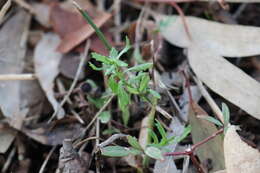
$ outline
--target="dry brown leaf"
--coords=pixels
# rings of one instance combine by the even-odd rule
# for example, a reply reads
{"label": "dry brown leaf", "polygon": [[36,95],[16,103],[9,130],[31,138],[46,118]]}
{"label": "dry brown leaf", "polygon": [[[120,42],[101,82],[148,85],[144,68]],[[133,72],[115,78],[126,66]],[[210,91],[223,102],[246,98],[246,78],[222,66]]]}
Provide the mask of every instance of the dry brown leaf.
{"label": "dry brown leaf", "polygon": [[[198,118],[198,116],[208,116],[208,115],[198,104],[194,103],[192,105],[192,109],[190,109],[189,120],[190,123],[192,127],[192,131],[191,132],[192,136],[192,140],[194,144],[199,142],[210,136],[218,130],[215,125],[205,120]],[[212,140],[206,143],[197,149],[196,152],[201,162],[201,163],[205,163],[209,158],[212,162],[212,167],[211,171],[215,171],[224,169],[225,167],[224,158],[223,141],[221,136],[217,136]]]}
{"label": "dry brown leaf", "polygon": [[[236,3],[259,3],[260,1],[260,0],[225,0],[225,2]],[[174,2],[186,2],[197,1],[210,2],[214,1],[218,2],[220,0],[174,0]],[[159,3],[164,2],[173,2],[173,0],[138,0],[141,2],[147,2],[145,1],[150,2],[155,2]]]}
{"label": "dry brown leaf", "polygon": [[[62,57],[62,54],[56,51],[56,49],[60,41],[59,37],[55,34],[51,33],[46,33],[48,34],[43,35],[42,39],[39,41],[35,49],[34,56],[34,60],[35,72],[41,85],[41,86],[45,93],[54,110],[55,110],[55,113],[59,107],[59,104],[55,98],[53,89],[54,85],[54,81],[59,72],[59,64]],[[58,112],[58,118],[60,118],[64,117],[65,113],[63,109],[61,107]]]}
{"label": "dry brown leaf", "polygon": [[239,136],[236,131],[236,127],[234,126],[230,126],[227,131],[225,135],[224,142],[224,147],[225,159],[226,169],[227,173],[255,173],[259,172],[260,168],[260,154],[258,150],[253,148],[241,140]]}
{"label": "dry brown leaf", "polygon": [[35,15],[34,13],[35,18],[39,23],[45,27],[49,28],[51,26],[50,21],[50,7],[47,5],[43,3],[35,3],[31,6],[35,9]]}
{"label": "dry brown leaf", "polygon": [[[58,51],[63,52],[61,53],[66,53],[68,52],[77,46],[88,38],[95,32],[92,28],[84,19],[79,12],[75,11],[75,9],[68,8],[68,5],[61,4],[54,4],[51,9],[51,13],[50,18],[55,31],[57,33],[61,36],[62,40],[59,46],[58,47]],[[82,8],[86,9],[88,11],[94,22],[98,27],[100,27],[110,19],[111,15],[111,14],[104,12],[97,11],[93,5],[87,1],[82,2]]]}
{"label": "dry brown leaf", "polygon": [[201,80],[211,89],[226,99],[239,107],[254,117],[260,120],[260,111],[259,107],[260,99],[260,84],[241,70],[233,65],[225,59],[219,55],[218,55],[209,49],[205,48],[204,49],[195,45],[191,45],[188,50],[188,56],[189,62],[193,70],[199,78]]}
{"label": "dry brown leaf", "polygon": [[15,138],[16,134],[16,131],[12,130],[11,128],[3,127],[4,128],[0,128],[0,152],[1,154],[6,152],[9,148]]}
{"label": "dry brown leaf", "polygon": [[157,18],[160,20],[160,31],[166,40],[175,45],[180,47],[187,48],[193,44],[195,44],[205,48],[210,49],[220,55],[227,57],[238,57],[251,56],[260,54],[259,43],[260,45],[260,39],[256,39],[260,34],[260,28],[258,27],[247,26],[237,25],[224,24],[194,17],[185,17],[186,22],[191,36],[192,38],[192,42],[188,37],[182,21],[181,17],[177,16],[161,16]]}

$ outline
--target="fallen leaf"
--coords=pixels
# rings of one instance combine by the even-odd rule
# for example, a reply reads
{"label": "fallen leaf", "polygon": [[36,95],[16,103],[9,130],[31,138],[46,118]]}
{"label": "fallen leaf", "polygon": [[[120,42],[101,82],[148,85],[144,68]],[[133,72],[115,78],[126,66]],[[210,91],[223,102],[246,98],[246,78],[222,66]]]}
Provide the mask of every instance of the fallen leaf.
{"label": "fallen leaf", "polygon": [[[260,1],[260,0],[225,0],[225,2],[236,3],[259,3]],[[219,0],[174,0],[175,3],[176,1],[176,3],[181,2],[190,2],[195,1],[193,2],[198,1],[209,2],[216,1],[216,2]],[[156,2],[158,3],[165,2],[163,3],[168,2],[173,2],[174,1],[173,0],[139,0],[137,1],[144,2]]]}
{"label": "fallen leaf", "polygon": [[260,120],[260,111],[259,107],[260,99],[260,84],[241,70],[233,65],[225,59],[219,55],[209,49],[205,48],[204,49],[195,45],[191,45],[188,50],[188,56],[189,62],[193,70],[199,78],[201,80],[211,89],[232,103],[236,105],[254,117]]}
{"label": "fallen leaf", "polygon": [[[210,136],[217,131],[217,129],[214,124],[211,123],[205,120],[198,118],[198,116],[208,116],[206,112],[198,105],[195,103],[192,104],[192,109],[190,109],[189,120],[190,123],[192,127],[192,132],[191,130],[193,144],[195,144],[201,141]],[[216,137],[210,141],[204,144],[196,150],[196,152],[201,162],[202,163],[203,163],[208,160],[212,160],[212,169],[209,171],[214,171],[221,170],[225,168],[224,158],[223,141],[221,136]]]}
{"label": "fallen leaf", "polygon": [[[77,46],[88,38],[95,32],[92,28],[84,19],[79,12],[67,7],[64,7],[64,5],[55,4],[52,6],[50,19],[56,33],[58,33],[62,39],[62,40],[57,49],[59,51],[62,53],[66,53],[68,52]],[[81,3],[82,8],[83,8],[88,11],[94,22],[97,26],[97,27],[101,27],[104,24],[111,18],[111,14],[105,12],[97,11],[93,5],[87,1],[85,1]]]}
{"label": "fallen leaf", "polygon": [[[52,33],[48,33],[44,35],[43,36],[41,40],[40,40],[36,46],[34,54],[34,60],[35,72],[37,76],[41,86],[45,93],[54,110],[55,110],[55,113],[59,107],[59,104],[55,98],[53,89],[54,85],[54,81],[59,72],[59,64],[62,57],[62,54],[56,51],[56,49],[60,41],[59,37],[56,34]],[[61,107],[58,112],[58,118],[60,118],[64,117],[65,113],[63,109]]]}
{"label": "fallen leaf", "polygon": [[[63,55],[63,56],[60,63],[59,67],[61,74],[70,79],[74,79],[80,62],[80,55],[78,54],[71,53]],[[79,76],[79,80],[82,80],[85,76],[84,71],[81,71]]]}
{"label": "fallen leaf", "polygon": [[171,43],[175,45],[180,47],[187,48],[194,44],[205,48],[209,49],[219,55],[227,57],[240,57],[251,56],[260,54],[260,50],[258,45],[260,44],[260,40],[256,39],[260,33],[260,28],[256,27],[239,25],[224,24],[194,17],[185,17],[186,22],[191,36],[192,38],[192,42],[188,37],[182,21],[181,17],[177,16],[158,16],[160,32],[165,39]]}
{"label": "fallen leaf", "polygon": [[62,144],[63,140],[68,138],[73,140],[78,138],[82,135],[83,129],[82,125],[78,123],[75,119],[67,118],[65,118],[61,120],[58,120],[49,124],[44,123],[35,125],[36,128],[30,127],[26,127],[21,130],[29,137],[45,145],[51,145],[53,146]]}
{"label": "fallen leaf", "polygon": [[214,172],[215,173],[227,173],[226,170],[222,170]]}
{"label": "fallen leaf", "polygon": [[11,128],[2,127],[4,128],[0,128],[0,153],[3,154],[7,151],[15,138],[16,134],[16,132],[15,131],[10,129]]}
{"label": "fallen leaf", "polygon": [[225,135],[224,142],[224,152],[225,156],[226,172],[229,173],[255,173],[259,172],[260,168],[260,154],[258,150],[253,148],[241,140],[239,136],[236,131],[236,127],[234,126],[230,126],[227,131]]}
{"label": "fallen leaf", "polygon": [[[23,10],[19,10],[17,13],[4,24],[0,31],[0,46],[1,44],[0,53],[0,74],[18,74],[23,72],[25,62],[26,42],[28,35],[28,31],[30,23],[31,15]],[[12,122],[9,124],[18,129],[20,129],[22,125],[24,119],[28,111],[28,108],[21,107],[21,103],[23,98],[21,96],[21,86],[24,84],[20,81],[1,81],[0,88],[0,97],[5,99],[0,99],[0,105],[2,113],[6,117]],[[27,102],[24,99],[23,102]]]}

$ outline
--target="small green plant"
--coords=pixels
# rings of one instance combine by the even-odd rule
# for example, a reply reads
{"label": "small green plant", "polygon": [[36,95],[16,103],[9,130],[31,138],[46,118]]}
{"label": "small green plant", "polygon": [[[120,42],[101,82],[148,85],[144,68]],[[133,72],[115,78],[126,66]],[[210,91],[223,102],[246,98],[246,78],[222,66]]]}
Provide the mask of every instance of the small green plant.
{"label": "small green plant", "polygon": [[224,122],[225,123],[223,123],[215,118],[214,118],[210,116],[200,116],[199,118],[205,119],[206,120],[218,126],[223,127],[224,127],[224,129],[225,133],[229,125],[230,117],[230,112],[228,106],[224,103],[222,103],[222,111]]}
{"label": "small green plant", "polygon": [[111,157],[121,157],[126,156],[131,154],[134,155],[139,155],[148,156],[151,158],[156,159],[163,160],[163,153],[166,152],[163,147],[171,144],[174,142],[178,143],[188,136],[191,130],[190,126],[186,127],[182,135],[178,137],[175,137],[167,138],[166,132],[160,122],[156,120],[156,128],[160,135],[160,137],[158,137],[154,131],[150,130],[151,134],[153,140],[151,144],[149,144],[144,148],[139,144],[138,139],[134,137],[129,135],[127,136],[127,140],[130,146],[131,147],[115,146],[109,146],[101,148],[102,155],[108,156]]}

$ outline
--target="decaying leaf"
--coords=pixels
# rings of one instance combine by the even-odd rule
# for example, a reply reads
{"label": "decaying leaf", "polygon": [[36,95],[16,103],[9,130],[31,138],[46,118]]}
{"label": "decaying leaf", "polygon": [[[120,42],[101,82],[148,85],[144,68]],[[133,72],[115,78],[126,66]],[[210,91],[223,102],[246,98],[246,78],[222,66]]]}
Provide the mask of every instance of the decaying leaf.
{"label": "decaying leaf", "polygon": [[79,138],[83,131],[83,126],[75,121],[77,120],[73,120],[69,118],[64,118],[66,119],[58,120],[50,124],[46,124],[46,123],[37,125],[37,128],[28,128],[28,127],[21,130],[27,135],[27,136],[45,145],[51,145],[53,146],[62,144],[63,140],[68,138],[73,140]]}
{"label": "decaying leaf", "polygon": [[50,7],[48,5],[41,3],[35,3],[32,5],[35,10],[36,14],[35,12],[35,19],[42,25],[48,28],[51,26],[50,21]]}
{"label": "decaying leaf", "polygon": [[[46,33],[48,34],[43,35],[42,39],[39,41],[35,49],[34,56],[34,60],[35,72],[37,76],[41,86],[45,93],[54,110],[57,111],[58,107],[59,109],[59,104],[55,98],[53,89],[54,85],[54,81],[59,72],[59,64],[62,57],[62,54],[56,51],[56,49],[60,41],[59,37],[55,34],[51,33]],[[64,117],[65,113],[63,109],[61,108],[58,112],[58,118],[60,118]]]}
{"label": "decaying leaf", "polygon": [[259,107],[260,99],[260,84],[255,80],[238,68],[233,65],[222,57],[218,55],[213,51],[209,49],[205,48],[204,49],[193,44],[188,50],[188,54],[189,62],[193,70],[200,79],[209,87],[215,92],[234,104],[238,106],[245,111],[254,117],[260,120],[260,111]]}
{"label": "decaying leaf", "polygon": [[167,41],[175,45],[180,47],[187,48],[194,44],[198,45],[198,46],[207,48],[205,51],[208,49],[215,52],[219,55],[227,57],[240,57],[251,56],[260,54],[260,50],[258,46],[260,44],[260,40],[255,38],[260,34],[260,28],[258,27],[247,26],[237,25],[223,24],[202,19],[195,17],[185,17],[185,18],[189,32],[192,38],[192,42],[188,37],[182,21],[181,17],[177,16],[160,16],[157,18],[161,19],[159,23],[161,33]]}
{"label": "decaying leaf", "polygon": [[215,173],[227,173],[226,170],[222,170],[214,172]]}
{"label": "decaying leaf", "polygon": [[[4,24],[0,31],[0,62],[1,60],[0,67],[0,74],[17,74],[22,73],[24,66],[24,60],[26,49],[26,43],[29,25],[30,23],[31,15],[24,11],[20,10],[11,18]],[[11,120],[11,125],[16,128],[20,129],[24,118],[28,112],[28,108],[21,107],[21,98],[22,100],[20,90],[22,85],[20,81],[1,81],[0,90],[0,104],[1,110],[4,116]]]}
{"label": "decaying leaf", "polygon": [[236,131],[236,127],[234,126],[230,126],[227,131],[225,135],[224,142],[224,149],[225,159],[226,169],[227,173],[255,173],[259,172],[260,168],[260,154],[258,150],[253,148],[242,141]]}
{"label": "decaying leaf", "polygon": [[[207,162],[207,160],[211,160],[212,165],[212,169],[209,171],[214,171],[221,170],[225,168],[224,158],[223,141],[221,137],[222,136],[217,136],[212,140],[206,143],[197,149],[196,152],[202,164],[203,163]],[[206,112],[198,105],[195,103],[192,104],[192,109],[190,109],[189,120],[190,123],[192,127],[192,131],[191,132],[192,136],[192,140],[194,144],[197,143],[210,136],[217,131],[217,129],[214,124],[211,123],[205,120],[199,118],[196,116],[208,116]]]}
{"label": "decaying leaf", "polygon": [[[236,3],[259,3],[260,1],[260,0],[225,0],[225,2]],[[159,2],[157,3],[164,2],[173,2],[173,0],[140,0],[138,1],[145,2]],[[174,0],[174,2],[191,2],[192,0]],[[200,1],[209,2],[216,1],[216,2],[220,0],[193,0],[194,1]]]}
{"label": "decaying leaf", "polygon": [[16,133],[15,131],[8,128],[3,127],[5,128],[0,128],[0,153],[5,153],[8,149],[12,143],[15,137]]}

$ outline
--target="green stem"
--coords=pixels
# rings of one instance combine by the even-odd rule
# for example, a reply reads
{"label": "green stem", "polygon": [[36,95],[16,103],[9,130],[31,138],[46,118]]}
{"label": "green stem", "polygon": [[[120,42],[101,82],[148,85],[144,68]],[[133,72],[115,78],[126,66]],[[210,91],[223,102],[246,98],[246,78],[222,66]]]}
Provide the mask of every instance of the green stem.
{"label": "green stem", "polygon": [[91,26],[95,31],[99,38],[105,46],[109,51],[113,48],[112,47],[111,45],[105,37],[103,33],[101,31],[95,24],[87,12],[88,11],[84,11],[74,0],[73,2],[74,4],[76,8],[77,8],[84,18]]}

